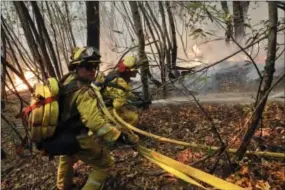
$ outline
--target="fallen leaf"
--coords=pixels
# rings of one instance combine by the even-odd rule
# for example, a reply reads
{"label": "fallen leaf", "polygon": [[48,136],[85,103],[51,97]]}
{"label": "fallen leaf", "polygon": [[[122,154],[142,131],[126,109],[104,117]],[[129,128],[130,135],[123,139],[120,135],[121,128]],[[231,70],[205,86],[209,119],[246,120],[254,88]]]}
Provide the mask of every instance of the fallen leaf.
{"label": "fallen leaf", "polygon": [[243,175],[247,175],[249,173],[248,168],[247,166],[242,166],[240,170],[240,174]]}
{"label": "fallen leaf", "polygon": [[270,190],[270,186],[271,187],[267,181],[266,182],[262,180],[257,180],[256,187],[257,189],[264,190]]}
{"label": "fallen leaf", "polygon": [[185,150],[180,152],[178,152],[176,157],[177,159],[177,161],[181,162],[187,165],[188,165],[192,162],[193,158],[192,152],[188,149]]}

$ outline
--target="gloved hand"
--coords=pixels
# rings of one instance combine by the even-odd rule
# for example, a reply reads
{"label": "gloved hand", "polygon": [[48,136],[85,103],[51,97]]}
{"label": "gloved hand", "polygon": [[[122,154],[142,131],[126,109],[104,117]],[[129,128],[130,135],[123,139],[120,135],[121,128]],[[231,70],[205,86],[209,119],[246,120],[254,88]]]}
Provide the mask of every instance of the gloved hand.
{"label": "gloved hand", "polygon": [[117,142],[121,142],[125,144],[134,145],[139,143],[139,139],[138,135],[134,134],[126,133],[121,133],[121,134],[117,140]]}

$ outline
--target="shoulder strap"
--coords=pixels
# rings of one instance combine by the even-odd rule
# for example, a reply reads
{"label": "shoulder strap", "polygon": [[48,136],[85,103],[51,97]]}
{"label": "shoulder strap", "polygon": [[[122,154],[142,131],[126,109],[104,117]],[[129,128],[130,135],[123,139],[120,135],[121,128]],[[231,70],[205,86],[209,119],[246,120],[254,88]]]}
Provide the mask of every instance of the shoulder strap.
{"label": "shoulder strap", "polygon": [[70,72],[64,75],[63,76],[59,81],[59,84],[63,84],[66,80],[72,73]]}
{"label": "shoulder strap", "polygon": [[60,94],[67,94],[78,90],[82,88],[84,88],[85,85],[76,78],[70,81],[68,84],[64,85],[64,83],[66,80],[71,74],[72,73],[67,73],[69,74],[64,75],[60,81],[59,82],[60,90]]}

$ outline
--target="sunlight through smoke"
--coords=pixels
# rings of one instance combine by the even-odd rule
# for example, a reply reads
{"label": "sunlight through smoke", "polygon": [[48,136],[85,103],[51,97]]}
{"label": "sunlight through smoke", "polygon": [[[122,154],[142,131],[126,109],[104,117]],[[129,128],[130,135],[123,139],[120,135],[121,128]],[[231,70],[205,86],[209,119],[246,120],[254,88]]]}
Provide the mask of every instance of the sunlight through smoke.
{"label": "sunlight through smoke", "polygon": [[[15,76],[15,85],[18,91],[28,90],[26,89],[28,89],[25,83],[17,76]],[[24,73],[25,77],[32,87],[37,81],[37,80],[34,74],[30,71],[27,71]]]}
{"label": "sunlight through smoke", "polygon": [[202,55],[202,53],[200,49],[198,47],[196,43],[192,48],[193,52],[195,53],[195,57],[198,57]]}

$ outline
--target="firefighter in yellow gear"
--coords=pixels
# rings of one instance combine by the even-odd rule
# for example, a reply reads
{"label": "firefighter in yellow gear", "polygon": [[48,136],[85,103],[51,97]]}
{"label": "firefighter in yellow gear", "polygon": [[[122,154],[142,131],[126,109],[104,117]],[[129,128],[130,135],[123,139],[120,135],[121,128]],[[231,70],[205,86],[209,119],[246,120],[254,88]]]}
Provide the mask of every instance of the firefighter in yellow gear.
{"label": "firefighter in yellow gear", "polygon": [[138,66],[137,62],[136,57],[132,56],[127,56],[122,60],[120,61],[115,71],[108,74],[105,79],[103,83],[102,77],[98,75],[95,84],[103,89],[101,90],[103,97],[112,102],[108,106],[115,108],[118,113],[123,120],[132,125],[135,126],[137,125],[138,117],[138,111],[135,106],[129,104],[128,101],[131,100],[135,100],[139,97],[132,93],[131,78],[136,77],[137,71],[136,67]]}
{"label": "firefighter in yellow gear", "polygon": [[[56,155],[71,149],[71,153],[60,155],[59,162],[57,180],[57,188],[60,190],[66,190],[71,188],[73,173],[73,165],[78,159],[89,165],[93,168],[86,183],[83,188],[83,190],[97,190],[102,189],[109,170],[114,163],[105,144],[113,143],[123,135],[113,124],[109,123],[98,106],[96,95],[94,91],[95,89],[90,85],[93,80],[100,61],[100,54],[95,48],[89,47],[85,47],[83,48],[78,48],[74,53],[69,68],[71,72],[68,75],[64,76],[60,83],[63,90],[59,98],[61,112],[56,134],[59,134],[57,138],[52,142],[41,145],[39,148],[44,147],[47,153]],[[71,143],[67,143],[68,139],[76,139]],[[88,135],[89,129],[94,134]]]}

